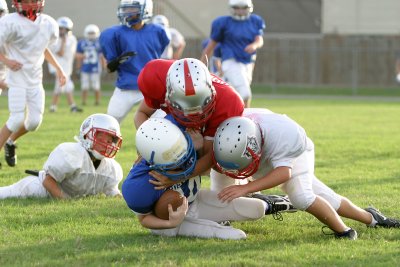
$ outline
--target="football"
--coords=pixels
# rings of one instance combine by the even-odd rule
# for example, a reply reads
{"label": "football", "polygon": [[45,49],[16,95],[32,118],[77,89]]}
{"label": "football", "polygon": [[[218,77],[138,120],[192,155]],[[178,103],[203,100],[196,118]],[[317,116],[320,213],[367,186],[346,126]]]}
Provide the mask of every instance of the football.
{"label": "football", "polygon": [[168,204],[171,204],[174,211],[176,211],[177,208],[182,205],[183,201],[183,196],[178,192],[174,190],[169,189],[164,192],[156,203],[155,207],[154,208],[154,213],[157,217],[162,219],[167,220],[169,219]]}

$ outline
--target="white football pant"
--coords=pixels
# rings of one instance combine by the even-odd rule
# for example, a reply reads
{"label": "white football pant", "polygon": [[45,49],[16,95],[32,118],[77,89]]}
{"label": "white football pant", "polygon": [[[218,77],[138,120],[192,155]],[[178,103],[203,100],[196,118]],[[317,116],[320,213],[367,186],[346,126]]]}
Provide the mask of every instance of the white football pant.
{"label": "white football pant", "polygon": [[55,81],[54,92],[56,94],[66,93],[70,93],[74,91],[74,85],[73,81],[72,81],[70,76],[66,76],[66,82],[64,86],[60,86],[58,78],[56,77]]}
{"label": "white football pant", "polygon": [[16,183],[5,187],[0,187],[0,199],[13,198],[23,198],[32,197],[45,198],[50,196],[48,192],[44,187],[42,183],[45,176],[43,170],[39,176],[28,176],[22,179]]}
{"label": "white football pant", "polygon": [[86,91],[90,89],[92,89],[95,91],[99,91],[101,82],[100,81],[100,73],[89,73],[81,72],[80,78],[81,80],[81,89],[82,91]]}
{"label": "white football pant", "polygon": [[130,111],[134,105],[143,100],[143,94],[138,90],[122,90],[118,88],[115,88],[114,92],[109,102],[107,114],[113,116],[120,123]]}
{"label": "white football pant", "polygon": [[224,74],[224,79],[237,91],[244,101],[251,99],[252,94],[250,85],[252,80],[254,65],[254,63],[245,64],[240,62],[238,62],[234,59],[223,60],[221,67]]}

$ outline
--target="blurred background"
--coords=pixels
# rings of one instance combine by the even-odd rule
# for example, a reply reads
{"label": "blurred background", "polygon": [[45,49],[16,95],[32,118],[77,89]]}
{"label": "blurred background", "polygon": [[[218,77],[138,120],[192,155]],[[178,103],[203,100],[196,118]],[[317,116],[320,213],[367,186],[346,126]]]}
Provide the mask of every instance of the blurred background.
{"label": "blurred background", "polygon": [[[400,0],[253,0],[254,12],[264,18],[267,25],[264,38],[265,45],[259,50],[252,84],[267,88],[269,92],[278,93],[283,88],[348,88],[351,94],[357,95],[360,88],[382,88],[382,90],[392,90],[400,87],[395,78],[395,66],[396,58],[400,58]],[[187,44],[183,56],[200,58],[201,41],[208,37],[212,20],[221,15],[229,15],[228,0],[154,0],[154,14],[164,14],[170,21],[171,26],[179,30],[185,37]],[[95,23],[102,29],[118,23],[116,12],[120,0],[47,0],[44,12],[56,18],[67,15],[74,21],[73,32],[78,38],[82,37],[84,27],[88,24]],[[105,75],[104,80],[113,81],[113,75]],[[53,78],[46,75],[46,79],[53,80]]]}

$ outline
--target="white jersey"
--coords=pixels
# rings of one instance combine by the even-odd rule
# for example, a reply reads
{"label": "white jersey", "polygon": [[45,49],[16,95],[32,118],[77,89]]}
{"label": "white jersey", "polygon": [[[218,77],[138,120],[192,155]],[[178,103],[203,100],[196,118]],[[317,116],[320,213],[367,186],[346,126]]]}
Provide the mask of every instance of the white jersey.
{"label": "white jersey", "polygon": [[39,15],[34,22],[17,13],[13,13],[3,17],[0,21],[0,47],[4,47],[6,53],[9,59],[15,60],[23,64],[22,68],[19,71],[7,73],[6,81],[9,87],[30,88],[37,88],[41,86],[43,74],[42,67],[44,60],[44,52],[46,48],[58,38],[59,31],[57,22],[51,17],[45,14]]}
{"label": "white jersey", "polygon": [[[75,36],[71,34],[67,34],[66,37],[63,56],[60,56],[56,53],[60,50],[62,42],[62,38],[59,38],[54,44],[50,46],[50,49],[56,59],[64,71],[66,76],[70,76],[73,72],[73,65],[77,47],[77,40]],[[56,72],[55,68],[51,65],[49,63],[49,72],[55,74]]]}
{"label": "white jersey", "polygon": [[261,158],[259,168],[253,176],[254,180],[263,177],[273,169],[283,166],[293,168],[297,158],[306,150],[308,139],[305,130],[297,123],[285,115],[277,114],[265,109],[245,109],[244,116],[251,119],[259,124],[263,134],[264,144]]}
{"label": "white jersey", "polygon": [[177,29],[173,28],[167,28],[165,29],[167,33],[167,34],[170,39],[170,42],[168,46],[166,47],[161,56],[162,59],[172,59],[173,57],[173,49],[175,49],[179,47],[183,44],[185,43],[184,37],[183,36]]}
{"label": "white jersey", "polygon": [[[6,73],[7,69],[5,65],[5,63],[4,65],[1,61],[0,64],[0,81],[6,80],[5,79],[6,77]],[[5,54],[4,48],[3,50],[0,46],[0,53]]]}
{"label": "white jersey", "polygon": [[114,196],[120,193],[118,186],[123,177],[123,173],[120,164],[113,159],[107,158],[103,159],[96,170],[87,150],[79,143],[62,143],[55,148],[50,155],[43,168],[47,174],[49,174],[59,183],[60,187],[64,193],[73,198],[102,193],[106,194],[108,196]]}

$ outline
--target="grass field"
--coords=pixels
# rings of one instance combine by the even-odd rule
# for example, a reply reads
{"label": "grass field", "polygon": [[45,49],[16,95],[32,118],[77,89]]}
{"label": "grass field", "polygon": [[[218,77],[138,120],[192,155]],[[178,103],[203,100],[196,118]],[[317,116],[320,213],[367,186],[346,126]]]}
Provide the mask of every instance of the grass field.
{"label": "grass field", "polygon": [[[355,241],[337,240],[321,233],[321,223],[304,212],[284,214],[284,221],[280,222],[269,216],[255,222],[235,222],[234,226],[243,229],[248,235],[247,241],[206,240],[191,238],[166,238],[150,235],[147,230],[141,227],[133,213],[126,207],[123,200],[98,196],[78,200],[58,201],[50,199],[10,199],[0,201],[0,266],[312,266],[400,266],[400,229],[371,229],[360,223],[345,219],[347,224],[358,231],[359,239]],[[316,175],[335,190],[362,207],[372,204],[389,216],[400,217],[400,107],[399,102],[369,99],[272,99],[267,97],[253,100],[253,107],[264,107],[290,116],[303,126],[316,145]],[[28,134],[18,142],[18,165],[13,168],[6,166],[1,152],[0,186],[8,185],[24,177],[24,170],[41,168],[51,150],[59,143],[73,140],[83,119],[92,113],[105,112],[108,100],[105,96],[100,107],[87,105],[83,114],[70,114],[63,97],[61,106],[57,113],[48,113],[49,97],[43,124],[37,132]],[[126,175],[136,157],[134,146],[135,131],[132,120],[133,112],[122,122],[123,147],[117,157]],[[0,120],[3,124],[8,116],[6,98],[2,96],[0,100]],[[204,187],[208,187],[208,178],[204,177]],[[279,189],[268,192],[276,193]]]}

